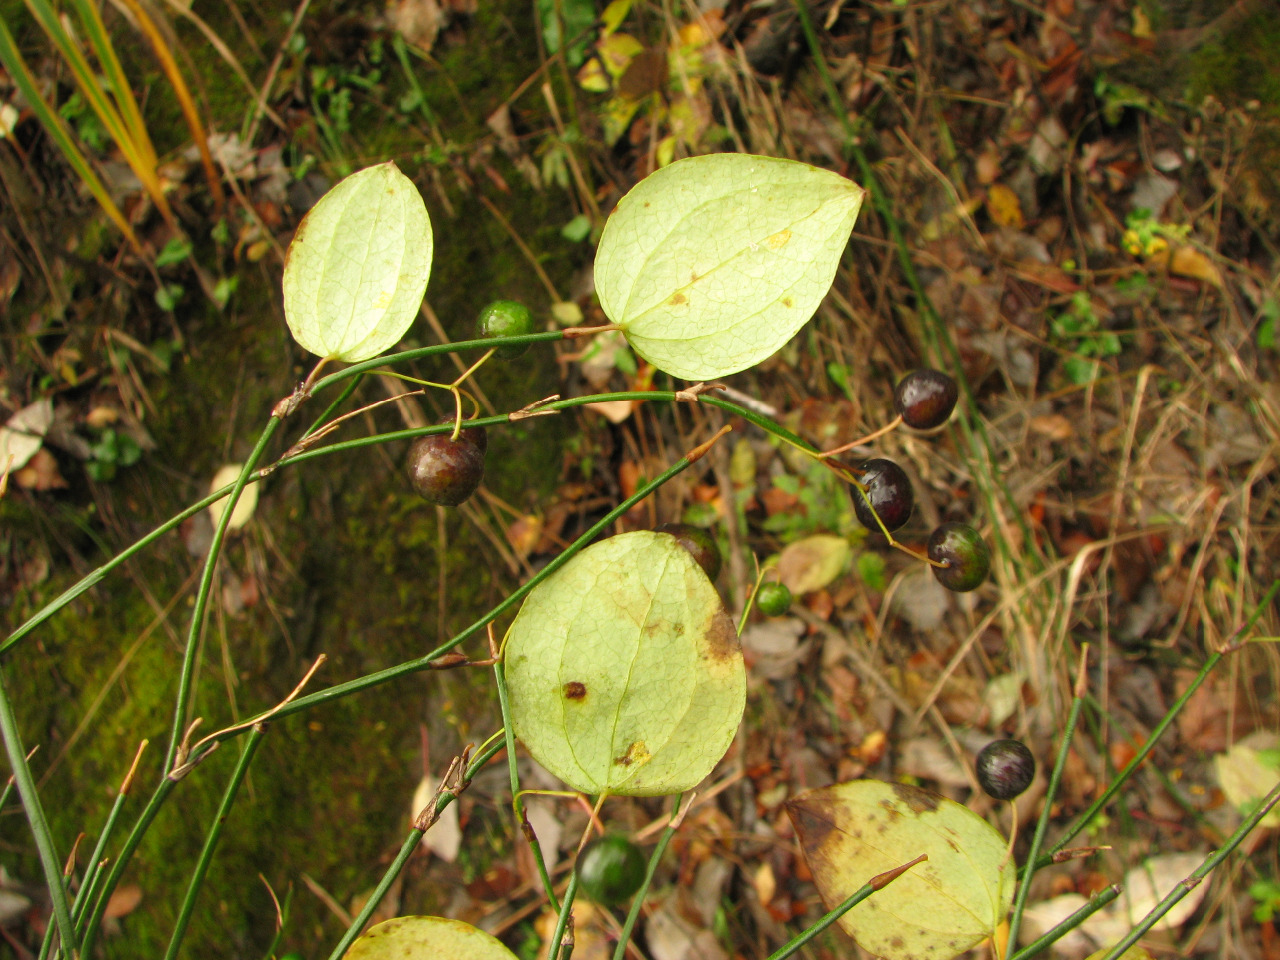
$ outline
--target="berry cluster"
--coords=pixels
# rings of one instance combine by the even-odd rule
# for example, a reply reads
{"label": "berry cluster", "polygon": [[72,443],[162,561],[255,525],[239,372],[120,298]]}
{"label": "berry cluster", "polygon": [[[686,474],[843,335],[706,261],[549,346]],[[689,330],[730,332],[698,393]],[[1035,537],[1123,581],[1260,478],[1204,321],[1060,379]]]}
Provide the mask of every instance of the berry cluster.
{"label": "berry cluster", "polygon": [[[854,484],[854,511],[860,522],[870,530],[884,533],[896,547],[892,532],[903,526],[910,517],[914,503],[912,490],[905,472],[890,459],[876,458],[853,464],[832,464],[834,468]],[[990,554],[986,543],[974,527],[949,521],[935,529],[928,540],[928,560],[938,581],[951,591],[964,592],[974,590],[987,578],[990,568]],[[907,374],[898,384],[893,397],[897,418],[875,437],[902,424],[917,430],[928,431],[941,427],[951,415],[958,397],[958,386],[950,376],[932,369],[918,369]],[[848,448],[851,444],[821,455],[826,458]]]}

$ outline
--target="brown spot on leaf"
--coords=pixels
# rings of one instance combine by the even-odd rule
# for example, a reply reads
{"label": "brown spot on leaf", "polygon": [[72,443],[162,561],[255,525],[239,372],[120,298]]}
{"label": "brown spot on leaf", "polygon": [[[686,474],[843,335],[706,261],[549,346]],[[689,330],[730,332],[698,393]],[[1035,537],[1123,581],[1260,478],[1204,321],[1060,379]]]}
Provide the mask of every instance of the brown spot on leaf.
{"label": "brown spot on leaf", "polygon": [[633,741],[622,756],[614,758],[614,764],[628,767],[634,764],[647,762],[651,756],[644,741]]}
{"label": "brown spot on leaf", "polygon": [[677,292],[668,301],[669,305],[676,306],[681,305],[687,302],[687,299],[683,293]]}
{"label": "brown spot on leaf", "polygon": [[734,626],[726,611],[721,607],[715,611],[706,630],[706,643],[710,658],[720,662],[740,654],[740,646]]}
{"label": "brown spot on leaf", "polygon": [[784,306],[788,308],[792,307],[794,303],[793,299],[789,297],[784,297],[781,301]]}
{"label": "brown spot on leaf", "polygon": [[580,701],[584,699],[587,692],[587,688],[583,683],[576,681],[571,681],[563,685],[564,695],[567,699],[574,701]]}
{"label": "brown spot on leaf", "polygon": [[813,868],[815,860],[825,860],[824,849],[829,841],[838,843],[838,838],[831,838],[831,833],[835,830],[835,826],[827,810],[827,805],[821,801],[800,797],[789,801],[784,805],[801,841],[805,855]]}
{"label": "brown spot on leaf", "polygon": [[917,787],[901,784],[890,784],[895,796],[913,812],[917,814],[936,811],[938,807],[938,797],[930,792]]}

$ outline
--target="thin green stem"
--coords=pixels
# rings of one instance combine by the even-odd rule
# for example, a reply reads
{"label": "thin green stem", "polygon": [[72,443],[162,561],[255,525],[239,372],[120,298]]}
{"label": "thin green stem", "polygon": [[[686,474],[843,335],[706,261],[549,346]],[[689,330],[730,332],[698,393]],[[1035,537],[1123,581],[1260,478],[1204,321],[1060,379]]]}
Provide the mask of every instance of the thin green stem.
{"label": "thin green stem", "polygon": [[769,956],[768,960],[782,960],[792,955],[834,923],[852,908],[917,864],[925,860],[925,855],[874,878],[800,934]]}
{"label": "thin green stem", "polygon": [[510,712],[509,695],[503,662],[500,658],[493,666],[504,730],[504,740],[506,747],[514,817],[531,850],[545,891],[552,909],[559,911],[559,905],[537,835],[526,816],[519,784],[518,769],[513,728]]}
{"label": "thin green stem", "polygon": [[1016,943],[1039,853],[1043,845],[1051,815],[1053,802],[1057,796],[1070,747],[1084,702],[1084,678],[1087,665],[1088,649],[1087,645],[1081,650],[1080,672],[1070,709],[1044,799],[1042,808],[1027,856],[1026,867],[1022,872],[1014,906],[1010,917],[1007,953]]}
{"label": "thin green stem", "polygon": [[80,891],[72,907],[72,920],[79,932],[85,911],[90,903],[94,902],[94,892],[102,876],[101,868],[107,845],[114,833],[115,828],[129,794],[132,792],[132,785],[144,751],[150,742],[144,739],[140,744],[130,769],[120,786],[115,800],[90,858],[80,885]]}
{"label": "thin green stem", "polygon": [[360,375],[349,380],[340,393],[326,408],[323,412],[302,435],[302,440],[313,434],[325,424],[333,413],[351,396],[363,381],[365,375]]}
{"label": "thin green stem", "polygon": [[[398,854],[349,926],[330,956],[330,960],[341,960],[365,926],[399,874],[407,863],[426,831],[415,826],[409,833]],[[478,754],[467,766],[462,779],[464,785],[506,745],[502,739],[494,738],[492,743]],[[458,798],[452,791],[443,791],[437,800],[435,810],[437,816]]]}
{"label": "thin green stem", "polygon": [[258,725],[253,728],[244,746],[227,786],[196,863],[165,954],[165,960],[174,960],[184,938],[197,898],[225,824],[247,771],[265,732],[265,725]]}
{"label": "thin green stem", "polygon": [[[451,639],[422,657],[298,698],[271,713],[272,719],[279,719],[432,667],[434,661],[519,604],[531,591],[560,568],[629,510],[691,465],[687,458],[682,458],[657,477],[643,486],[599,520],[557,557],[490,611]],[[243,726],[225,731],[209,743],[232,738],[243,732]]]}
{"label": "thin green stem", "polygon": [[558,914],[557,921],[550,944],[550,948],[548,960],[565,960],[560,953],[564,937],[571,915],[572,906],[575,899],[579,878],[576,866],[569,878],[562,903]]}
{"label": "thin green stem", "polygon": [[1132,946],[1225,859],[1261,821],[1280,800],[1280,782],[1278,782],[1260,803],[1255,811],[1243,821],[1239,828],[1187,878],[1175,886],[1143,919],[1137,926],[1108,952],[1102,960],[1115,960]]}
{"label": "thin green stem", "polygon": [[127,838],[93,903],[80,943],[80,951],[89,956],[108,902],[133,854],[176,782],[164,776],[148,801]]}
{"label": "thin green stem", "polygon": [[626,949],[633,933],[654,875],[664,853],[679,824],[680,809],[683,793],[675,796],[672,812],[672,819],[661,834],[649,859],[642,883],[632,898],[632,902],[620,933],[618,942],[612,960],[624,960]]}
{"label": "thin green stem", "polygon": [[1080,833],[1119,791],[1124,784],[1151,752],[1162,736],[1172,724],[1183,707],[1224,656],[1215,650],[1209,657],[1187,689],[1173,704],[1162,719],[1151,731],[1147,740],[1100,796],[1067,827],[1063,835],[1048,853],[1023,869],[1038,869],[1051,863],[1054,855],[1064,849],[1074,837]]}
{"label": "thin green stem", "polygon": [[173,767],[185,733],[190,705],[196,655],[205,619],[205,614],[224,538],[240,495],[272,437],[282,422],[278,417],[272,416],[263,430],[254,449],[244,464],[223,507],[221,516],[213,535],[192,610],[177,692],[169,744],[162,769],[167,772]]}
{"label": "thin green stem", "polygon": [[1011,956],[1007,960],[1028,960],[1045,950],[1059,939],[1080,925],[1087,919],[1119,896],[1121,889],[1118,885],[1113,885],[1094,894],[1086,904],[1067,917],[1029,945]]}
{"label": "thin green stem", "polygon": [[52,903],[53,915],[63,946],[71,948],[72,956],[76,956],[74,930],[67,895],[62,876],[62,867],[33,776],[22,743],[17,721],[0,670],[0,728],[16,787],[35,841],[41,866]]}

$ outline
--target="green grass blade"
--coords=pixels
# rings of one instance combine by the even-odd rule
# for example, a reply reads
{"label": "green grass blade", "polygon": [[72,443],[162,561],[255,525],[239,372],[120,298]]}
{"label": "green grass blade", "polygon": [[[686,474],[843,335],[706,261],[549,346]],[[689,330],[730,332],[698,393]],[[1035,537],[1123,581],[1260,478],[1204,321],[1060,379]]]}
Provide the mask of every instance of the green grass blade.
{"label": "green grass blade", "polygon": [[87,160],[76,145],[64,121],[43,97],[4,20],[0,17],[0,60],[41,124],[62,152],[73,169],[114,224],[119,228],[135,251],[142,254],[142,248],[130,225]]}

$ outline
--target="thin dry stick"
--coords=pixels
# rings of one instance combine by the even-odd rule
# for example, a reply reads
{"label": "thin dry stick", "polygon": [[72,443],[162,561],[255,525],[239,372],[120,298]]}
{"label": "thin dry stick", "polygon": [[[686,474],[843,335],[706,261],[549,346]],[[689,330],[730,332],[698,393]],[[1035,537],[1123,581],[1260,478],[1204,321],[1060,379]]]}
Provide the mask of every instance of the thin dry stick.
{"label": "thin dry stick", "polygon": [[257,97],[243,140],[244,144],[251,145],[255,139],[261,117],[265,113],[267,101],[270,97],[275,80],[290,43],[300,27],[312,0],[301,0],[269,69],[267,77]]}
{"label": "thin dry stick", "polygon": [[483,194],[477,194],[483,204],[506,231],[528,261],[546,290],[553,303],[559,303],[564,300],[558,293],[554,285],[538,260],[508,220],[495,205]]}

